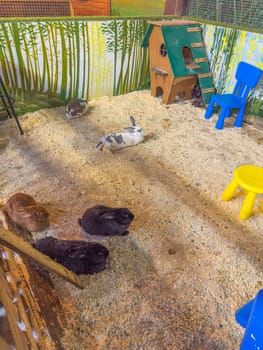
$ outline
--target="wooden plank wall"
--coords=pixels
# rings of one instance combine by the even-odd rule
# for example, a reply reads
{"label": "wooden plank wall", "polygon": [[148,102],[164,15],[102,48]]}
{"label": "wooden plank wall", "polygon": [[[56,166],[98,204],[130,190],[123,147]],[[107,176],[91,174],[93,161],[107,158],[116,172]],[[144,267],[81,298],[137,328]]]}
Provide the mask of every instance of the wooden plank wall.
{"label": "wooden plank wall", "polygon": [[91,0],[87,1],[71,0],[73,12],[74,17],[75,16],[110,16],[111,12],[110,5],[110,0]]}
{"label": "wooden plank wall", "polygon": [[1,317],[2,327],[0,337],[1,350],[10,349],[12,345],[19,350],[40,350],[45,349],[54,350],[56,349],[63,350],[59,340],[62,335],[63,324],[61,311],[62,307],[54,289],[52,288],[47,275],[43,278],[36,270],[34,266],[8,248],[0,245],[0,301],[3,306],[6,313],[5,318]]}
{"label": "wooden plank wall", "polygon": [[[21,256],[4,245],[0,244],[0,311],[1,315],[0,320],[0,350],[7,350],[15,347],[18,350],[63,350],[60,339],[63,335],[63,329],[67,328],[67,322],[62,305],[47,271],[25,257]],[[10,234],[15,234],[17,238],[32,243],[33,239],[30,232],[18,225],[8,220],[8,224],[12,231],[6,231]]]}
{"label": "wooden plank wall", "polygon": [[71,14],[70,0],[39,0],[35,1],[31,0],[0,0],[0,17],[39,17],[62,16],[70,16]]}
{"label": "wooden plank wall", "polygon": [[0,17],[45,17],[80,16],[110,16],[111,11],[110,8],[110,0],[91,0],[87,1],[73,0],[8,0],[0,0]]}

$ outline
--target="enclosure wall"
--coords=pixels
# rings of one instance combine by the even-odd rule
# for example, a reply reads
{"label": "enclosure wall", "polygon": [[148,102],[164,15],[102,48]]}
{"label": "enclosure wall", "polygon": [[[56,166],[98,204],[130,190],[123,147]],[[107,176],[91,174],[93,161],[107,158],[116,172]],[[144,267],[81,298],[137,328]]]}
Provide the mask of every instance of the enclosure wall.
{"label": "enclosure wall", "polygon": [[[65,18],[53,20],[1,20],[0,25],[0,71],[5,83],[15,100],[18,113],[23,113],[29,109],[35,109],[66,104],[68,99],[76,97],[85,97],[89,99],[100,96],[124,94],[131,91],[150,88],[148,50],[140,47],[147,27],[147,19],[112,19],[98,20]],[[235,82],[235,73],[238,62],[242,60],[263,68],[263,35],[251,32],[206,24],[202,24],[203,34],[214,79],[215,85],[219,92],[231,91]],[[263,104],[262,100],[263,90],[262,86],[250,94],[249,112],[256,115],[263,117]]]}
{"label": "enclosure wall", "polygon": [[258,30],[263,28],[263,7],[262,0],[252,0],[254,1],[246,0],[184,0],[185,5],[185,11],[184,15],[189,16],[196,18],[210,20],[215,21],[219,23],[224,23],[235,24],[240,26],[249,27],[253,30],[253,28]]}

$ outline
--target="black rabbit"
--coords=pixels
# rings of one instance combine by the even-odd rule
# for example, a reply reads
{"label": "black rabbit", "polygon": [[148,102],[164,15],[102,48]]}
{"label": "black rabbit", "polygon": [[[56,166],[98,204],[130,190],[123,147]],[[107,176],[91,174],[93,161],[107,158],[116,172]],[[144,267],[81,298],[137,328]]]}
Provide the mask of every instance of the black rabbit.
{"label": "black rabbit", "polygon": [[51,258],[65,267],[71,270],[77,274],[90,274],[97,273],[104,270],[106,267],[106,262],[109,255],[109,252],[107,248],[100,244],[95,242],[89,242],[78,240],[59,240],[53,237],[46,237],[36,241],[32,245],[43,254],[47,255]]}
{"label": "black rabbit", "polygon": [[78,220],[79,225],[84,229],[86,233],[93,235],[105,236],[124,235],[129,233],[127,230],[132,221],[134,216],[129,209],[125,208],[113,208],[102,205],[99,205],[94,207],[87,209],[84,213],[81,219]]}

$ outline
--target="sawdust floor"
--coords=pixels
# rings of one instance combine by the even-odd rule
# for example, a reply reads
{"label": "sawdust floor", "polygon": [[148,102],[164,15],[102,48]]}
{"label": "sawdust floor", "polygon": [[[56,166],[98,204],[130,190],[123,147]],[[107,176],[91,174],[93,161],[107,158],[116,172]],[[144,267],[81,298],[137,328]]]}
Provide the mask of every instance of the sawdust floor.
{"label": "sawdust floor", "polygon": [[[15,192],[22,191],[32,195],[51,212],[51,228],[34,235],[35,240],[48,234],[63,239],[90,239],[82,233],[77,221],[86,208],[99,204],[127,207],[134,213],[135,217],[128,236],[97,239],[109,249],[110,257],[107,269],[99,274],[80,277],[85,286],[84,290],[80,290],[52,274],[52,280],[61,299],[68,324],[63,340],[64,349],[133,350],[141,349],[154,350],[168,349],[179,350],[231,350],[239,348],[244,331],[235,321],[235,310],[263,287],[263,235],[262,230],[263,216],[259,209],[259,197],[256,203],[253,217],[243,223],[239,219],[239,210],[244,197],[239,193],[231,202],[221,202],[220,195],[231,179],[233,171],[239,165],[246,163],[262,165],[263,134],[247,125],[239,130],[233,128],[231,118],[220,133],[214,128],[216,116],[208,121],[203,118],[204,111],[187,103],[164,106],[159,99],[151,96],[148,90],[111,98],[104,97],[90,101],[88,114],[78,119],[66,120],[63,108],[41,110],[19,118],[25,131],[23,138],[18,137],[13,121],[1,124],[0,181],[0,193],[2,203]],[[144,129],[147,139],[139,145],[121,150],[113,156],[107,152],[99,152],[95,147],[100,137],[107,132],[119,131],[130,124],[129,119],[131,114]]]}

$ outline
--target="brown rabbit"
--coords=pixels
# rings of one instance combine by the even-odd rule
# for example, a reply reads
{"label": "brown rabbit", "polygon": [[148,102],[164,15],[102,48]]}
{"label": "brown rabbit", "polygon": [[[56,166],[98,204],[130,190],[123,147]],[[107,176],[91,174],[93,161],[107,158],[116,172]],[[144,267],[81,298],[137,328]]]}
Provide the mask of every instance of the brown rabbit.
{"label": "brown rabbit", "polygon": [[40,231],[44,229],[49,226],[49,214],[45,208],[37,204],[33,197],[27,194],[23,193],[16,193],[8,199],[6,206],[6,210],[11,219],[16,223],[24,227],[29,231]]}

